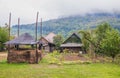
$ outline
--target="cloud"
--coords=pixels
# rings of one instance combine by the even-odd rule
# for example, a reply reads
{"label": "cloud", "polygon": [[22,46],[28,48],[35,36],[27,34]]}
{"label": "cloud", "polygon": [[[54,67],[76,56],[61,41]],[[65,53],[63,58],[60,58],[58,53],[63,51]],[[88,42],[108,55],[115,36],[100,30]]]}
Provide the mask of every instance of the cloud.
{"label": "cloud", "polygon": [[120,4],[119,6],[120,0],[0,0],[0,25],[2,25],[7,22],[8,22],[8,16],[9,12],[12,12],[12,24],[17,24],[17,18],[20,17],[21,19],[21,24],[24,24],[31,23],[35,22],[36,14],[37,11],[39,11],[39,18],[43,17],[43,20],[46,20],[56,18],[60,16],[66,16],[79,14],[92,13],[97,11],[101,11],[112,12],[115,10],[120,10]]}

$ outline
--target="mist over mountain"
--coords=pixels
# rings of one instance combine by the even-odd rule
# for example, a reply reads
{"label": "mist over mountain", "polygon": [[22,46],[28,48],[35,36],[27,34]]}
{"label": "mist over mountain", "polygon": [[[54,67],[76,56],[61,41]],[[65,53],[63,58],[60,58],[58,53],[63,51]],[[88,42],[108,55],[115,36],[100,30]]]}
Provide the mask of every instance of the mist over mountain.
{"label": "mist over mountain", "polygon": [[[83,15],[77,15],[65,17],[60,18],[56,19],[54,19],[46,21],[43,22],[42,26],[43,32],[42,30],[43,34],[44,35],[45,35],[49,33],[49,32],[53,32],[57,34],[59,34],[59,33],[64,35],[65,37],[69,35],[71,33],[76,32],[80,30],[90,29],[95,28],[95,27],[103,22],[106,22],[110,24],[111,26],[120,30],[120,12],[109,13],[103,12],[99,12],[101,13],[91,13],[90,15],[90,13]],[[35,34],[35,23],[32,24],[20,25],[20,34],[27,32],[34,36]],[[15,26],[12,26],[12,35],[16,35],[17,33],[17,25],[13,25]],[[38,36],[40,36],[40,21],[38,24]]]}

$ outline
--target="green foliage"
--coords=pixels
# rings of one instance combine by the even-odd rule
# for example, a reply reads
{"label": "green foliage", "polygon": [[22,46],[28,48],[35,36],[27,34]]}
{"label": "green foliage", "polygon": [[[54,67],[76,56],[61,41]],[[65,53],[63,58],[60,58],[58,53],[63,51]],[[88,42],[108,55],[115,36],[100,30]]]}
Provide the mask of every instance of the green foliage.
{"label": "green foliage", "polygon": [[114,60],[114,61],[116,64],[120,64],[120,54],[116,55],[115,59]]}
{"label": "green foliage", "polygon": [[79,33],[81,34],[82,38],[82,42],[84,46],[83,46],[86,51],[90,50],[89,49],[90,41],[90,32],[88,31],[80,30]]}
{"label": "green foliage", "polygon": [[0,50],[1,52],[4,48],[4,44],[2,43],[6,43],[4,42],[8,41],[9,37],[8,39],[8,28],[6,27],[0,27]]}
{"label": "green foliage", "polygon": [[59,48],[63,41],[64,40],[62,35],[58,34],[59,35],[55,36],[53,41],[56,46],[56,49],[60,49]]}
{"label": "green foliage", "polygon": [[95,29],[93,30],[79,31],[79,32],[82,36],[82,42],[84,46],[83,47],[89,55],[92,59],[93,58],[95,57],[95,52],[96,48],[98,48],[96,44],[96,38]]}
{"label": "green foliage", "polygon": [[120,54],[120,34],[118,30],[113,29],[111,30],[106,31],[105,37],[101,42],[101,48],[105,51],[103,53],[107,55],[112,57],[114,61],[115,56],[118,54]]}
{"label": "green foliage", "polygon": [[104,38],[105,36],[105,34],[107,30],[111,30],[112,29],[110,25],[109,24],[105,22],[106,23],[103,23],[99,25],[98,26],[96,29],[96,33],[98,40],[100,40]]}
{"label": "green foliage", "polygon": [[64,49],[63,52],[65,54],[70,53],[69,49]]}
{"label": "green foliage", "polygon": [[59,52],[55,50],[55,51],[52,52],[54,53],[50,53],[45,56],[41,61],[41,63],[56,64],[59,64],[60,62],[60,57],[61,57]]}
{"label": "green foliage", "polygon": [[[84,46],[86,50],[90,51],[90,55],[91,53],[94,58],[94,52],[100,54],[105,54],[109,56],[112,56],[113,59],[117,53],[118,54],[120,49],[118,47],[120,46],[119,35],[120,37],[119,32],[120,31],[116,31],[107,23],[103,23],[99,25],[98,25],[96,29],[89,31],[91,30],[87,31],[80,31],[80,32],[82,35],[82,39]],[[117,46],[116,44],[117,42]],[[112,49],[113,48],[115,49]]]}
{"label": "green foliage", "polygon": [[109,31],[113,29],[109,24],[105,22],[106,23],[103,23],[99,25],[98,26],[95,30],[94,34],[95,32],[94,44],[95,42],[94,46],[95,44],[95,52],[98,53],[99,53],[103,50],[100,45],[102,40],[106,37],[107,30],[108,31]]}
{"label": "green foliage", "polygon": [[40,62],[41,63],[47,64],[51,64],[64,65],[62,64],[67,65],[80,64],[90,64],[93,62],[89,61],[80,61],[82,60],[74,61],[68,61],[64,60],[65,57],[69,55],[74,55],[72,52],[71,54],[67,52],[67,49],[64,53],[60,53],[57,51],[52,52],[54,53],[49,53],[46,55],[45,56]]}
{"label": "green foliage", "polygon": [[80,31],[80,32],[82,35],[82,40],[86,50],[90,50],[91,51],[92,49],[92,53],[94,52],[100,54],[102,54],[112,57],[114,61],[115,56],[120,53],[120,35],[119,31],[114,29],[107,23],[103,23],[99,25],[97,25],[99,26],[95,29],[91,31]]}

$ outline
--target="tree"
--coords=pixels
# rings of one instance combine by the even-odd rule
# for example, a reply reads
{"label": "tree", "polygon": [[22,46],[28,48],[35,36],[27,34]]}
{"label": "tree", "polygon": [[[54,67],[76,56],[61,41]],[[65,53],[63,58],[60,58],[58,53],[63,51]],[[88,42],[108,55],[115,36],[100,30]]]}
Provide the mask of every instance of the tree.
{"label": "tree", "polygon": [[104,24],[100,24],[96,29],[89,31],[91,30],[87,31],[80,31],[81,35],[82,33],[82,38],[84,39],[82,39],[84,46],[85,44],[86,49],[94,51],[92,53],[94,52],[98,54],[103,54],[109,56],[113,58],[113,62],[115,57],[117,54],[120,54],[120,34],[118,30],[116,30],[113,28],[107,23],[102,23]]}
{"label": "tree", "polygon": [[99,53],[100,54],[103,50],[100,45],[101,41],[105,38],[105,35],[107,30],[111,30],[112,29],[110,25],[107,23],[103,23],[99,25],[98,24],[97,28],[93,29],[94,30],[81,31],[78,33],[82,34],[82,41],[84,45],[84,48],[88,51],[89,51],[92,56],[95,54],[93,53]]}
{"label": "tree", "polygon": [[108,56],[111,56],[113,58],[113,62],[115,57],[117,54],[120,54],[120,34],[118,30],[113,29],[111,30],[106,31],[105,37],[101,42],[101,48],[105,51],[103,53]]}
{"label": "tree", "polygon": [[7,40],[8,42],[9,37],[8,39],[9,35],[8,37],[8,28],[6,27],[0,27],[0,50],[1,52],[4,48],[4,44]]}
{"label": "tree", "polygon": [[100,47],[100,45],[101,41],[105,38],[107,31],[111,30],[113,28],[107,23],[103,23],[99,25],[98,26],[95,31],[96,37],[95,42],[96,40],[95,44],[96,42],[96,51],[94,52],[100,53],[100,51],[102,51]]}
{"label": "tree", "polygon": [[60,46],[63,41],[63,36],[59,34],[56,36],[55,36],[53,41],[56,46],[56,49],[59,49]]}
{"label": "tree", "polygon": [[87,31],[82,31],[78,32],[82,35],[82,42],[84,46],[83,47],[91,57],[94,57],[94,50],[96,46],[95,42],[94,38],[95,40],[94,36],[95,38],[95,31],[93,30],[85,30]]}

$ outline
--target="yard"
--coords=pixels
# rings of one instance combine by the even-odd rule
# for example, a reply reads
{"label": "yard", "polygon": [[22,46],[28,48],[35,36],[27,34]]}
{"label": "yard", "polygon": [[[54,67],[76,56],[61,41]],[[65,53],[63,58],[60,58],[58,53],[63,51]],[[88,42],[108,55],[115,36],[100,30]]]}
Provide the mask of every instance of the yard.
{"label": "yard", "polygon": [[115,64],[109,63],[99,63],[83,64],[61,64],[63,65],[53,64],[44,63],[34,64],[24,64],[26,63],[18,64],[7,64],[5,60],[6,60],[6,54],[4,53],[0,53],[0,58],[2,58],[2,60],[0,60],[0,78],[120,78],[120,66]]}

